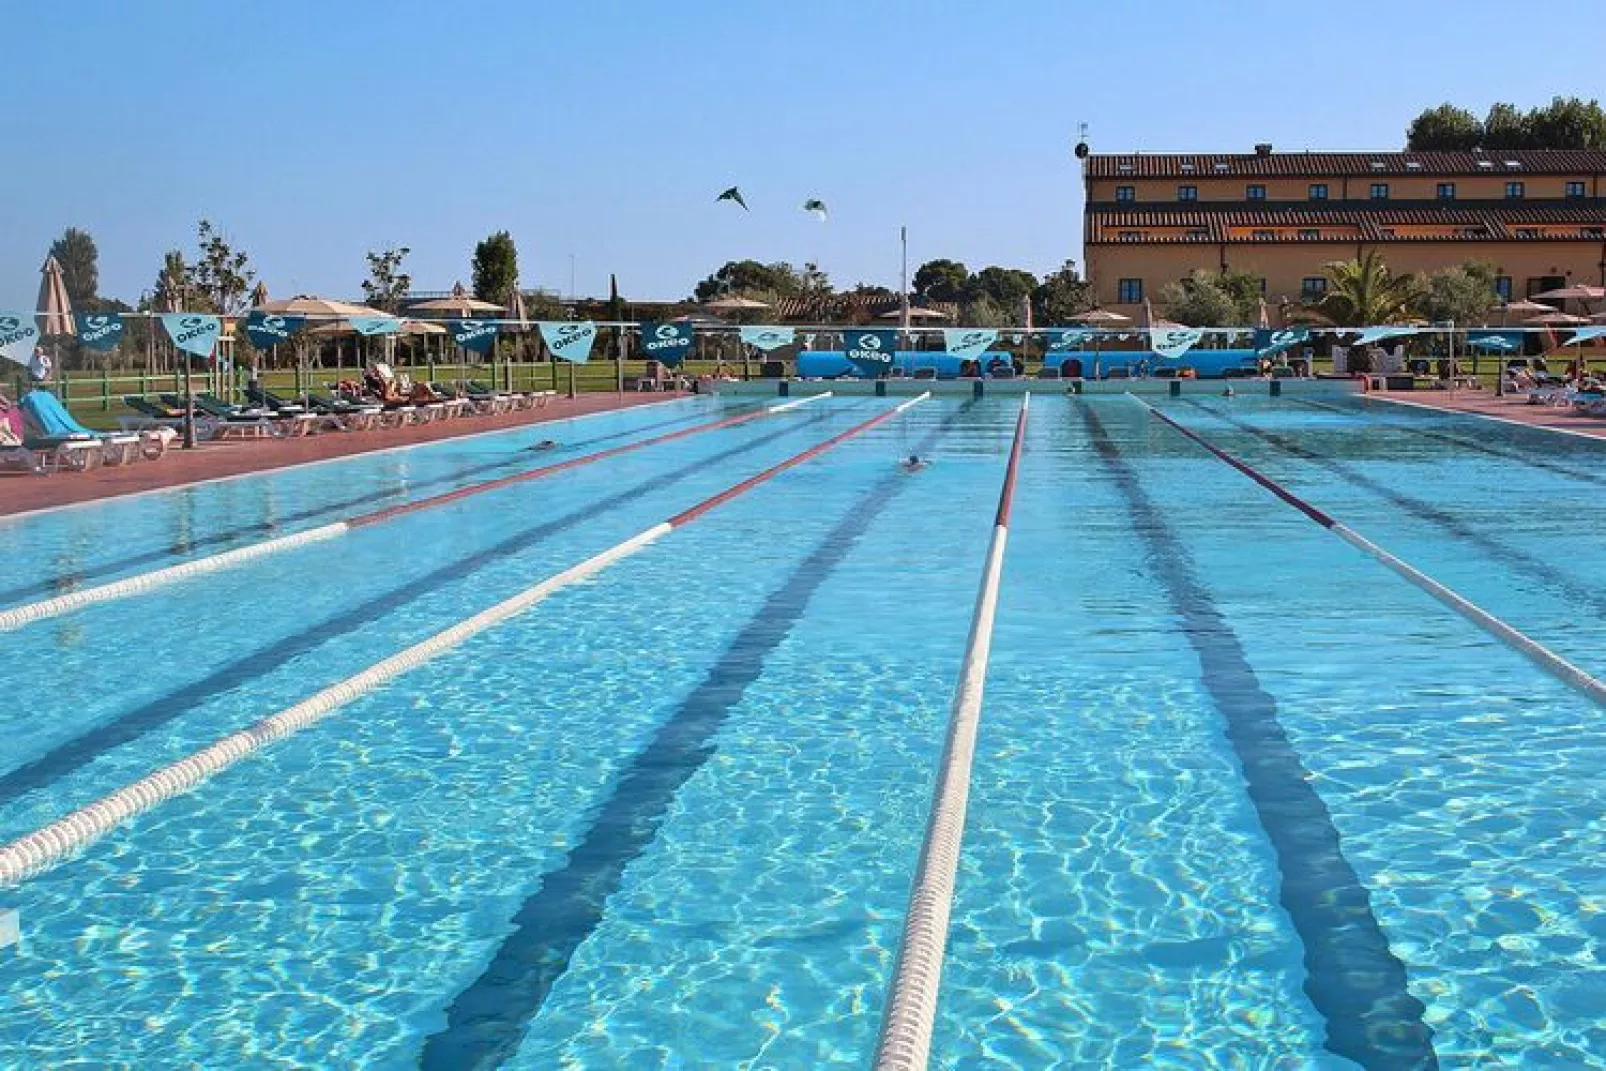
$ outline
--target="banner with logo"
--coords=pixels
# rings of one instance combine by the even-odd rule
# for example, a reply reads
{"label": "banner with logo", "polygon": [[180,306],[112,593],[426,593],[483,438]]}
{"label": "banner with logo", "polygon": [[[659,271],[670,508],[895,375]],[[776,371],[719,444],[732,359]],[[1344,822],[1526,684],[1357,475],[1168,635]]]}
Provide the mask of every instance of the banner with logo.
{"label": "banner with logo", "polygon": [[1081,329],[1050,329],[1043,332],[1046,349],[1050,351],[1070,351],[1079,349],[1096,337],[1096,331]]}
{"label": "banner with logo", "polygon": [[122,338],[125,328],[122,316],[116,313],[100,314],[74,313],[74,317],[78,342],[86,348],[97,351],[108,351],[116,347]]}
{"label": "banner with logo", "polygon": [[741,326],[739,330],[740,341],[764,351],[769,352],[791,344],[795,341],[795,330],[788,327],[766,326]]}
{"label": "banner with logo", "polygon": [[1306,341],[1310,338],[1309,328],[1264,329],[1256,329],[1254,336],[1254,348],[1263,356],[1274,354],[1290,348]]}
{"label": "banner with logo", "polygon": [[1150,348],[1162,359],[1176,359],[1193,347],[1203,336],[1203,329],[1183,327],[1148,328]]}
{"label": "banner with logo", "polygon": [[588,360],[597,332],[595,324],[591,322],[540,321],[538,326],[542,339],[555,357],[573,363],[584,363]]}
{"label": "banner with logo", "polygon": [[1599,327],[1583,327],[1576,329],[1572,337],[1567,341],[1566,345],[1580,344],[1592,339],[1606,336],[1606,326]]}
{"label": "banner with logo", "polygon": [[669,367],[678,367],[689,354],[693,340],[693,325],[689,323],[644,323],[640,326],[642,355],[646,358],[656,360]]}
{"label": "banner with logo", "polygon": [[957,328],[942,330],[946,351],[952,356],[963,359],[973,359],[978,357],[988,349],[997,339],[999,334],[998,330]]}
{"label": "banner with logo", "polygon": [[1362,329],[1358,337],[1348,345],[1355,346],[1362,346],[1396,337],[1413,335],[1418,333],[1418,329],[1411,327],[1386,326],[1382,327],[1370,327]]}
{"label": "banner with logo", "polygon": [[265,351],[278,344],[289,342],[293,336],[301,330],[305,322],[303,317],[253,311],[248,316],[245,329],[247,336],[254,346]]}
{"label": "banner with logo", "polygon": [[361,316],[349,318],[349,323],[357,333],[364,336],[374,336],[394,334],[400,331],[403,322],[398,318],[390,316]]}
{"label": "banner with logo", "polygon": [[845,355],[863,375],[874,378],[888,375],[892,369],[898,332],[891,330],[850,330],[845,333]]}
{"label": "banner with logo", "polygon": [[33,358],[34,349],[38,344],[40,336],[33,312],[0,312],[0,356],[27,367]]}
{"label": "banner with logo", "polygon": [[1525,333],[1519,330],[1503,331],[1468,331],[1466,344],[1468,349],[1504,353],[1520,352],[1523,347]]}
{"label": "banner with logo", "polygon": [[448,321],[448,331],[455,344],[471,351],[483,354],[489,353],[494,345],[498,331],[498,322],[489,320],[462,319]]}
{"label": "banner with logo", "polygon": [[221,332],[222,322],[220,317],[214,315],[187,313],[168,313],[161,316],[162,323],[168,335],[180,350],[202,357],[210,357]]}

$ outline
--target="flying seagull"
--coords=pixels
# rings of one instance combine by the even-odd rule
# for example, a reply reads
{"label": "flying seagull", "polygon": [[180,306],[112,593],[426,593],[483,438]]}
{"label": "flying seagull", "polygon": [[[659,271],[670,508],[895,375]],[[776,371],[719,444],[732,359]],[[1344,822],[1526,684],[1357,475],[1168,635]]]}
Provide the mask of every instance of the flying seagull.
{"label": "flying seagull", "polygon": [[716,201],[721,201],[730,200],[741,206],[745,210],[750,211],[738,187],[732,186],[717,196]]}
{"label": "flying seagull", "polygon": [[814,214],[821,222],[825,222],[828,217],[828,212],[827,207],[823,201],[817,198],[807,200],[802,207],[803,211]]}

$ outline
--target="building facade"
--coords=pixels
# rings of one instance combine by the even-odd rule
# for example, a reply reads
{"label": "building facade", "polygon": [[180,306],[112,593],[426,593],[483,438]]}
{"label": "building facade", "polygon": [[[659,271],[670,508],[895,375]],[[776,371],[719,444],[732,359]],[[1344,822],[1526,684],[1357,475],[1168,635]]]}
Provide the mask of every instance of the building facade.
{"label": "building facade", "polygon": [[1395,273],[1421,273],[1480,259],[1495,265],[1501,296],[1513,301],[1568,284],[1606,285],[1606,152],[1549,150],[1448,152],[1277,152],[1263,144],[1249,154],[1090,154],[1083,159],[1086,194],[1084,262],[1101,306],[1136,317],[1145,299],[1157,301],[1161,287],[1202,269],[1245,271],[1264,276],[1267,304],[1275,318],[1280,306],[1319,301],[1325,290],[1324,264],[1353,259],[1374,247]]}

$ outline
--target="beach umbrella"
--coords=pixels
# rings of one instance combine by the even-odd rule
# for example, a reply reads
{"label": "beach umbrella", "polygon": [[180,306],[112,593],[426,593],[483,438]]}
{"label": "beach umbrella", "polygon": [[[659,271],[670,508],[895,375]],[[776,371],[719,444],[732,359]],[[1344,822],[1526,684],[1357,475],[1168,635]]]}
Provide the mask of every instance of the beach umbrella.
{"label": "beach umbrella", "polygon": [[52,254],[47,259],[41,269],[42,277],[37,306],[37,319],[41,338],[77,335],[69,298],[66,291],[63,269]]}
{"label": "beach umbrella", "polygon": [[477,299],[471,296],[460,281],[457,281],[449,296],[409,305],[408,312],[440,312],[462,317],[468,317],[477,312],[503,311],[503,306]]}
{"label": "beach umbrella", "polygon": [[706,309],[724,312],[736,312],[770,308],[767,303],[735,295],[729,295],[704,304]]}
{"label": "beach umbrella", "polygon": [[1556,311],[1552,311],[1546,314],[1527,318],[1524,323],[1549,326],[1574,326],[1587,324],[1591,321],[1586,317],[1574,315]]}
{"label": "beach umbrella", "polygon": [[[911,306],[908,310],[908,317],[912,320],[947,320],[951,318],[949,315],[938,310],[917,306]],[[904,314],[903,309],[893,309],[878,316],[879,319],[900,319]]]}
{"label": "beach umbrella", "polygon": [[1130,317],[1103,309],[1094,309],[1089,312],[1070,317],[1071,322],[1086,325],[1110,325],[1131,323]]}
{"label": "beach umbrella", "polygon": [[1599,287],[1582,284],[1576,284],[1539,293],[1532,295],[1532,298],[1542,300],[1599,300],[1606,299],[1606,287]]}

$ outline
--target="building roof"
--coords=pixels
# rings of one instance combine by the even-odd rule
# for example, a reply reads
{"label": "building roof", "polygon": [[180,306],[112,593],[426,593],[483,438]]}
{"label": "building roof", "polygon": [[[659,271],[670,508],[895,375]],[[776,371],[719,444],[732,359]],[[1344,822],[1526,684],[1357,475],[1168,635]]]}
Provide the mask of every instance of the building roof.
{"label": "building roof", "polygon": [[[1105,206],[1090,208],[1088,215],[1088,242],[1119,242],[1119,231],[1152,227],[1187,228],[1209,232],[1207,237],[1171,236],[1171,241],[1229,241],[1229,230],[1250,228],[1289,229],[1358,228],[1364,241],[1467,240],[1460,234],[1427,237],[1420,235],[1393,236],[1385,232],[1392,227],[1432,226],[1485,229],[1479,240],[1518,240],[1515,229],[1530,226],[1568,226],[1606,228],[1606,201],[1462,204],[1365,202],[1315,202],[1247,208],[1240,202]],[[1165,241],[1165,237],[1145,237],[1144,242]]]}
{"label": "building roof", "polygon": [[1148,178],[1319,177],[1355,175],[1408,175],[1569,174],[1606,173],[1606,151],[1582,150],[1489,150],[1461,152],[1441,151],[1417,152],[1305,152],[1170,154],[1095,154],[1086,159],[1088,179]]}

